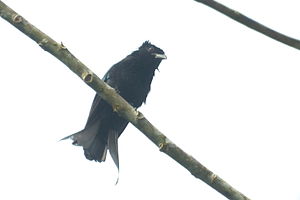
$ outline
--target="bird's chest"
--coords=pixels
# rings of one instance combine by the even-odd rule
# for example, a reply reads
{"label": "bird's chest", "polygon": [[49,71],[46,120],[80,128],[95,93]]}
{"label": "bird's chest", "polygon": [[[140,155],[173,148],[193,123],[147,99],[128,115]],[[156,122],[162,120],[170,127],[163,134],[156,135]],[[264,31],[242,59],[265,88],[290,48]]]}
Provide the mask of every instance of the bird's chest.
{"label": "bird's chest", "polygon": [[136,74],[132,74],[132,76],[124,76],[117,89],[121,96],[129,102],[132,106],[137,107],[141,106],[142,103],[145,102],[147,96],[150,90],[150,86],[152,79],[150,81],[150,78]]}

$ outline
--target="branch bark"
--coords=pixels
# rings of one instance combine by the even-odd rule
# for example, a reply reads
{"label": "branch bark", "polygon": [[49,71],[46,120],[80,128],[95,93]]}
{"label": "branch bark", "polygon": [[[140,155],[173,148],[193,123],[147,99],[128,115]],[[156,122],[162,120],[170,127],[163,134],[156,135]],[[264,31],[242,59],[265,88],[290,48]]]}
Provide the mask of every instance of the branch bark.
{"label": "branch bark", "polygon": [[142,113],[137,111],[120,96],[116,92],[116,91],[105,83],[73,55],[70,52],[62,43],[60,44],[55,41],[44,33],[28,22],[27,20],[0,1],[0,16],[18,29],[37,43],[40,47],[54,56],[62,62],[72,71],[76,74],[88,85],[93,89],[105,100],[109,103],[118,114],[126,119],[147,136],[155,145],[159,147],[159,150],[165,153],[175,160],[189,171],[193,175],[206,183],[229,199],[234,200],[249,200],[247,197],[235,189],[191,156],[189,155],[172,142],[147,120]]}
{"label": "branch bark", "polygon": [[201,3],[215,10],[216,10],[232,19],[246,26],[263,34],[269,37],[282,43],[300,50],[300,40],[295,39],[278,32],[267,27],[255,21],[239,12],[225,6],[213,0],[195,0],[196,2]]}

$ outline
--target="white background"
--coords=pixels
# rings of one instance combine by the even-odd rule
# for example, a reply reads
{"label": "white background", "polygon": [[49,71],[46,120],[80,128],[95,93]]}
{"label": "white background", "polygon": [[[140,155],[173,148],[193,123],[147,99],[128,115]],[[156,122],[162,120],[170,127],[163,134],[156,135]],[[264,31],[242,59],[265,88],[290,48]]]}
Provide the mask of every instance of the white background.
{"label": "white background", "polygon": [[[300,116],[300,80],[299,51],[268,38],[236,22],[201,4],[191,1],[158,0],[94,1],[29,0],[25,1],[5,0],[4,2],[58,42],[62,41],[66,47],[91,69],[101,77],[111,66],[136,49],[147,39],[164,50],[169,58],[162,62],[153,82],[146,104],[140,109],[150,121],[173,141],[211,170],[251,199],[300,200],[299,124]],[[147,138],[130,124],[119,139],[120,163],[120,180],[116,186],[117,171],[110,157],[103,163],[91,162],[85,159],[81,148],[72,146],[70,141],[57,142],[59,139],[83,128],[95,93],[65,66],[12,26],[0,19],[0,65],[1,69],[0,88],[1,93],[0,108],[0,133],[1,137],[0,154],[0,199],[6,200],[25,199],[71,199],[75,200],[90,199],[201,199],[212,200],[225,198],[201,181],[195,178],[181,166],[159,151]],[[296,38],[300,38],[299,11],[300,4],[298,0],[275,1],[267,0],[224,0],[220,2],[274,29]]]}

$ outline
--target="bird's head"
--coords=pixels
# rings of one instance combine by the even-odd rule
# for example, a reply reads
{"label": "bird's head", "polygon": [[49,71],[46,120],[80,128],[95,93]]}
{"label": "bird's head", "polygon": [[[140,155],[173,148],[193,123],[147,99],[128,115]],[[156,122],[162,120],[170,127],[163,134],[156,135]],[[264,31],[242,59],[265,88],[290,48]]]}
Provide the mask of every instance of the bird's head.
{"label": "bird's head", "polygon": [[149,41],[145,41],[139,48],[139,49],[133,52],[132,53],[129,57],[133,57],[137,61],[138,65],[136,65],[141,67],[139,68],[145,70],[145,72],[152,71],[156,69],[158,69],[158,67],[162,60],[167,58],[163,50],[150,43]]}
{"label": "bird's head", "polygon": [[163,50],[159,48],[154,45],[152,45],[149,41],[145,41],[139,48],[139,53],[144,56],[149,58],[150,59],[154,59],[152,60],[161,62],[160,61],[167,58]]}

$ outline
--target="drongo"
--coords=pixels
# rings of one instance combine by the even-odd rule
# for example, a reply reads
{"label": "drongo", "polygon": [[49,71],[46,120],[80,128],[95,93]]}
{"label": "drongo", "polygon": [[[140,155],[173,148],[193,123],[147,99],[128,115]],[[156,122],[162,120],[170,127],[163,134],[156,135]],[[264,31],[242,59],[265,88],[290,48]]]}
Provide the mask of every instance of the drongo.
{"label": "drongo", "polygon": [[[148,40],[140,46],[138,50],[134,51],[129,55],[119,62],[112,66],[104,76],[102,80],[112,87],[129,103],[136,108],[140,107],[145,101],[150,90],[150,86],[156,70],[163,59],[167,59],[163,50],[150,43]],[[128,124],[128,121],[119,116],[116,112],[113,111],[112,107],[97,94],[96,94],[94,98],[88,118],[84,129],[63,139],[72,139],[74,145],[82,146],[83,148],[85,157],[90,160],[94,160],[100,162],[105,161],[107,152],[108,149],[117,168],[119,168],[118,143],[118,138],[124,130]]]}

